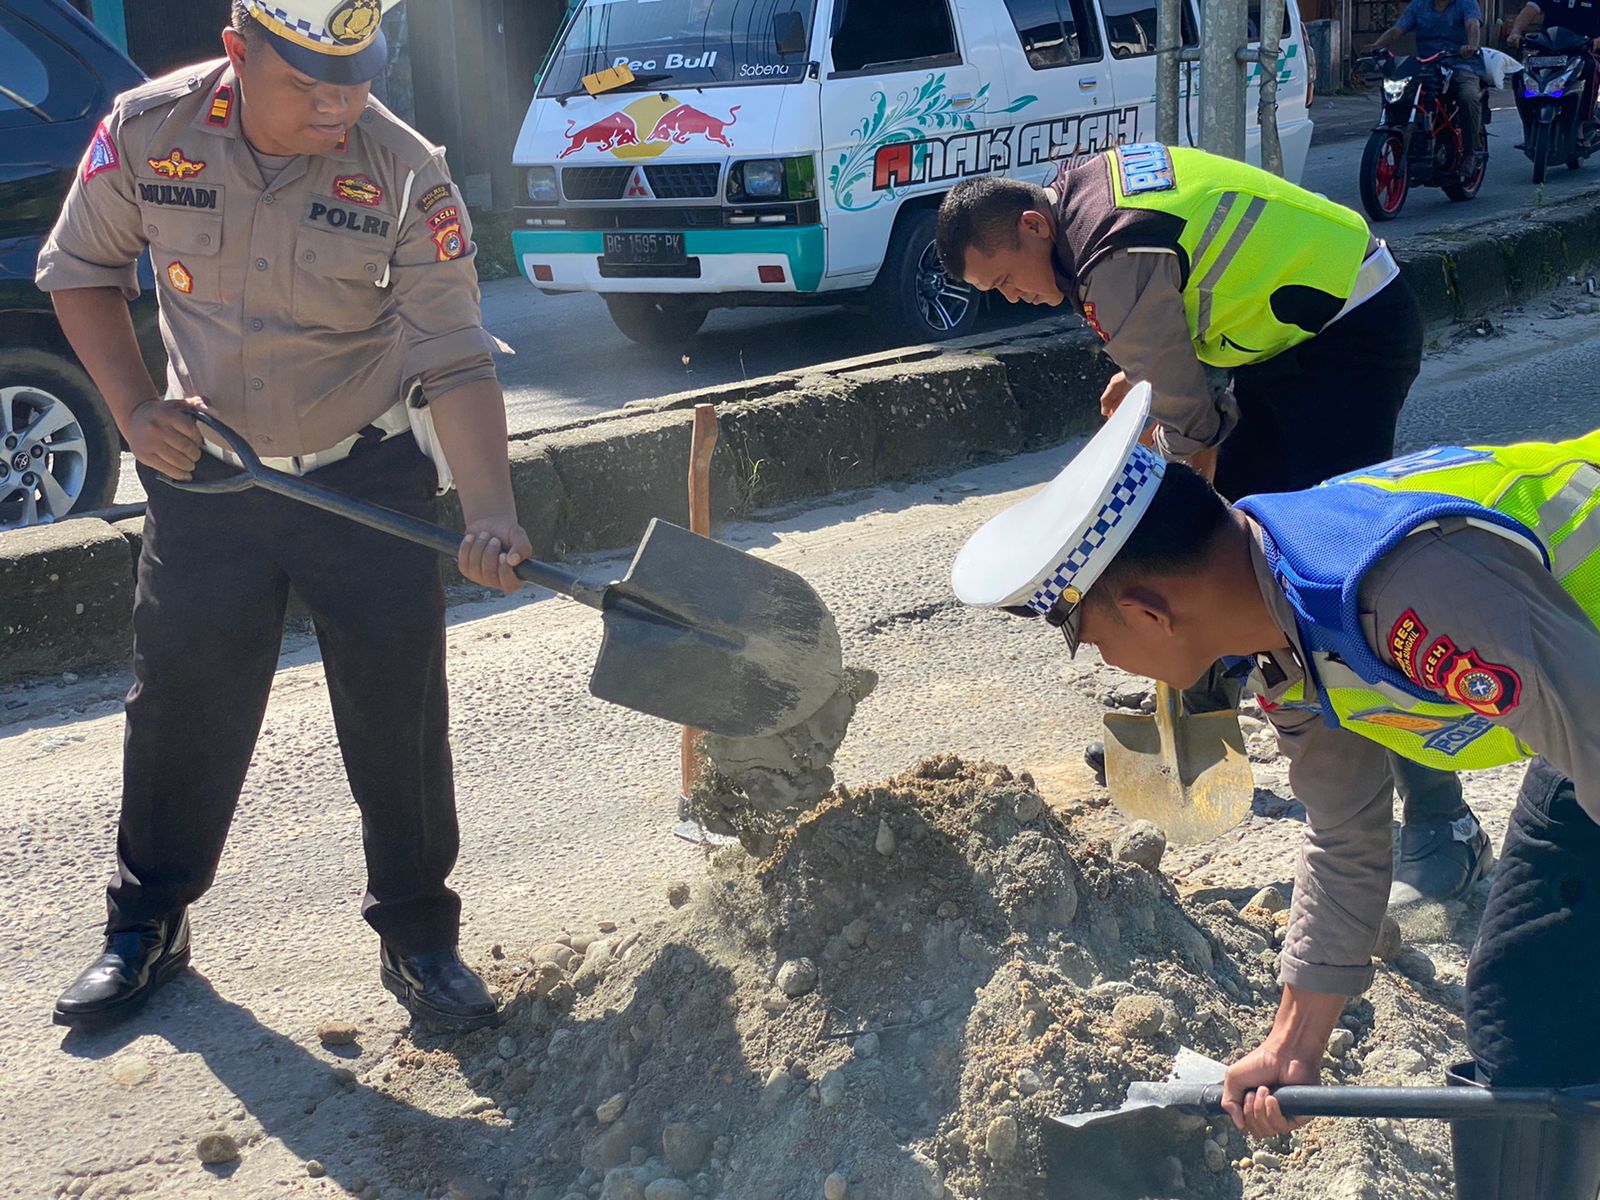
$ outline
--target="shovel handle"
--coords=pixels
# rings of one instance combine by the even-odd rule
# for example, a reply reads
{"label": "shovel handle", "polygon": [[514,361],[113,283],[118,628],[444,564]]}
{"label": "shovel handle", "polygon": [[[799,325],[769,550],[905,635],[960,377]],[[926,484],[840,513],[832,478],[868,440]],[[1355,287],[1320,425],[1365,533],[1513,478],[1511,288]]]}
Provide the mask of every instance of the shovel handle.
{"label": "shovel handle", "polygon": [[[191,483],[162,478],[178,490],[202,492],[240,491],[247,487],[258,487],[433,550],[445,557],[457,560],[463,535],[449,529],[391,509],[354,498],[264,465],[246,441],[235,431],[209,413],[197,412],[195,418],[218,433],[240,461],[241,471],[218,482]],[[570,569],[528,558],[514,568],[519,579],[562,593],[598,609],[603,607],[606,588],[587,585]]]}
{"label": "shovel handle", "polygon": [[1165,682],[1156,681],[1155,718],[1159,734],[1161,753],[1164,767],[1174,780],[1181,780],[1179,761],[1180,754],[1178,741],[1180,720],[1183,714],[1182,694]]}
{"label": "shovel handle", "polygon": [[[1600,1089],[1423,1087],[1285,1086],[1272,1092],[1287,1117],[1374,1117],[1452,1120],[1456,1119],[1522,1117],[1551,1119],[1581,1117],[1600,1118]],[[1207,1085],[1201,1096],[1208,1115],[1221,1115],[1222,1085]]]}

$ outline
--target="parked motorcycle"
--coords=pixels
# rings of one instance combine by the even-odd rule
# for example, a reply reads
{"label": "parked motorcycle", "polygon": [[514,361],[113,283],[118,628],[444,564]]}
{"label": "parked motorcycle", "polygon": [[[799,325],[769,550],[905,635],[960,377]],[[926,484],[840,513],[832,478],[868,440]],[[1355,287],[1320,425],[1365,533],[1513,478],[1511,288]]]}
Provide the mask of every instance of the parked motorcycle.
{"label": "parked motorcycle", "polygon": [[1523,73],[1515,89],[1517,106],[1524,130],[1523,149],[1533,165],[1533,183],[1543,184],[1549,161],[1564,161],[1569,169],[1576,169],[1582,160],[1600,148],[1600,129],[1587,108],[1597,64],[1587,37],[1557,26],[1523,36]]}
{"label": "parked motorcycle", "polygon": [[[1440,54],[1423,57],[1395,57],[1382,50],[1358,61],[1357,67],[1381,76],[1382,104],[1380,121],[1369,136],[1360,167],[1360,190],[1364,208],[1375,222],[1398,216],[1412,187],[1438,187],[1453,201],[1471,200],[1482,186],[1488,163],[1487,128],[1490,118],[1489,87],[1485,81],[1479,146],[1469,149],[1464,146],[1457,101],[1448,93],[1453,57]],[[1462,168],[1470,164],[1473,168],[1463,177]]]}

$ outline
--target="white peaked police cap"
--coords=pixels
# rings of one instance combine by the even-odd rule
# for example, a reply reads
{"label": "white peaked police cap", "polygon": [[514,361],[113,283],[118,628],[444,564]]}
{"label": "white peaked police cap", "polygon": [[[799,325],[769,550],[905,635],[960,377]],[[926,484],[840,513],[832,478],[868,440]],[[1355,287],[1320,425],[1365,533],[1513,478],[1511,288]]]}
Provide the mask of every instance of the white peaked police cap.
{"label": "white peaked police cap", "polygon": [[265,29],[272,48],[293,68],[320,81],[343,86],[371,81],[387,64],[387,42],[381,30],[382,15],[398,0],[246,0],[247,11]]}
{"label": "white peaked police cap", "polygon": [[1148,507],[1166,470],[1161,456],[1138,443],[1149,418],[1152,388],[1142,382],[1131,390],[1113,415],[1071,462],[1050,483],[988,521],[964,544],[951,571],[954,590],[960,600],[972,606],[1025,608],[1045,617],[1060,599],[1075,606],[1113,560]]}

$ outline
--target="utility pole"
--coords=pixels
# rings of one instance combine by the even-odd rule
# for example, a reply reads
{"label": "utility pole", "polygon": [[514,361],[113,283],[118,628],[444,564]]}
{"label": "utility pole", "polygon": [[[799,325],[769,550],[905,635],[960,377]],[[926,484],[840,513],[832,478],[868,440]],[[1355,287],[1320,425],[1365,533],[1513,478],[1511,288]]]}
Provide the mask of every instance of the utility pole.
{"label": "utility pole", "polygon": [[1241,161],[1245,160],[1245,75],[1248,46],[1247,0],[1205,0],[1202,13],[1199,96],[1200,146],[1207,151]]}
{"label": "utility pole", "polygon": [[1182,48],[1181,7],[1184,0],[1157,0],[1156,99],[1156,140],[1167,145],[1176,145],[1179,141],[1180,80]]}
{"label": "utility pole", "polygon": [[1281,177],[1285,173],[1277,121],[1278,62],[1280,51],[1280,37],[1285,17],[1285,0],[1261,0],[1259,50],[1257,56],[1260,72],[1258,119],[1260,128],[1261,166],[1266,170]]}

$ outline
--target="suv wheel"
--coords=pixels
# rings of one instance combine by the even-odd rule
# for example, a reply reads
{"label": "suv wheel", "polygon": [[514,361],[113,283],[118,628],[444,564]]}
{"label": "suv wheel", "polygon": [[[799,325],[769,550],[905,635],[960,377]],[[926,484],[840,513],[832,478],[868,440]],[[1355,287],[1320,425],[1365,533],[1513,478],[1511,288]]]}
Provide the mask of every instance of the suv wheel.
{"label": "suv wheel", "polygon": [[88,375],[73,362],[42,350],[0,351],[0,531],[59,521],[72,513],[104,508],[114,497],[120,471],[120,443],[116,427]]}
{"label": "suv wheel", "polygon": [[680,349],[698,332],[708,316],[708,309],[679,296],[620,293],[603,296],[614,323],[622,333],[637,344],[651,348],[675,350]]}
{"label": "suv wheel", "polygon": [[874,285],[873,308],[880,314],[896,337],[907,344],[947,340],[968,334],[976,322],[980,295],[965,283],[951,278],[944,269],[936,247],[937,210],[926,207],[904,214],[895,228],[878,281]]}

